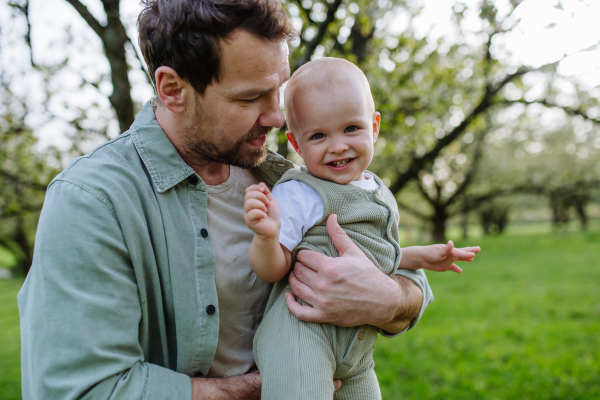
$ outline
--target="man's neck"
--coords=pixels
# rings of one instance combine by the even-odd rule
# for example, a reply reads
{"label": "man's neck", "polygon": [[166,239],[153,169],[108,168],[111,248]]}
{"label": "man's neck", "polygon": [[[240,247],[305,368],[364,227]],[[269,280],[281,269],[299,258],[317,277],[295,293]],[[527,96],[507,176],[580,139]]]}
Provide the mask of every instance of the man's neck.
{"label": "man's neck", "polygon": [[165,133],[183,160],[199,175],[206,185],[215,186],[224,182],[229,178],[230,170],[230,166],[226,164],[216,163],[207,161],[206,163],[191,162],[187,157],[183,149],[183,144],[178,140],[179,136],[175,134],[177,127],[182,125],[173,119],[171,114],[167,112],[159,106],[155,111],[155,117],[158,123]]}

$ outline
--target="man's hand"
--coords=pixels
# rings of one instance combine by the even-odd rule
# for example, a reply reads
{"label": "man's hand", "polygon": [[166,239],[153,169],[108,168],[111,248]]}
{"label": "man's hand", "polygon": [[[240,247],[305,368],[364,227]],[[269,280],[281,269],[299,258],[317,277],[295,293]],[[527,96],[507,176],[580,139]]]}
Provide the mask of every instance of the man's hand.
{"label": "man's hand", "polygon": [[[261,387],[262,385],[259,370],[243,375],[224,378],[192,378],[192,384],[193,400],[231,400],[238,399],[249,400],[261,398]],[[333,379],[334,391],[339,390],[343,382],[339,379]]]}
{"label": "man's hand", "polygon": [[331,215],[327,222],[327,230],[340,256],[336,258],[330,258],[313,251],[303,250],[298,253],[294,271],[290,274],[289,281],[292,291],[301,299],[313,307],[300,305],[291,293],[286,293],[286,302],[289,309],[298,319],[311,322],[328,323],[340,326],[355,326],[369,324],[390,332],[398,332],[408,325],[412,319],[418,315],[422,304],[422,294],[419,288],[406,278],[394,279],[381,272],[347,235],[338,224],[336,215]]}
{"label": "man's hand", "polygon": [[249,400],[261,398],[261,380],[258,370],[248,374],[223,378],[192,378],[192,384],[193,400],[219,400],[238,399]]}
{"label": "man's hand", "polygon": [[440,244],[425,246],[416,246],[403,249],[403,258],[400,264],[399,268],[410,269],[416,269],[421,268],[433,271],[453,271],[459,273],[463,270],[455,264],[456,261],[472,261],[476,254],[481,251],[479,246],[473,247],[455,248],[453,242],[449,241],[446,245]]}

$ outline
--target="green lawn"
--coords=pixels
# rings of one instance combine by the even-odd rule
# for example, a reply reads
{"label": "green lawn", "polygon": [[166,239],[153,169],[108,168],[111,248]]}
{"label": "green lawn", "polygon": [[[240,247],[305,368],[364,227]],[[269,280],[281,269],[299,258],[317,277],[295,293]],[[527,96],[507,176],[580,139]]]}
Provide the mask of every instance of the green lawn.
{"label": "green lawn", "polygon": [[16,279],[4,280],[0,279],[0,388],[0,399],[5,400],[16,400],[21,398],[20,377],[20,350],[19,321],[16,296],[22,284],[22,279]]}
{"label": "green lawn", "polygon": [[377,341],[375,361],[384,399],[600,399],[600,231],[589,233],[511,235],[476,240],[483,248],[473,264],[465,264],[463,274],[427,273],[436,298],[416,328],[404,335],[393,339],[381,339]]}
{"label": "green lawn", "polygon": [[[415,329],[394,339],[379,338],[376,349],[376,367],[384,399],[600,399],[600,230],[588,233],[517,234],[476,240],[483,250],[474,263],[464,265],[464,274],[428,273],[436,299]],[[16,295],[23,280],[0,280],[0,400],[20,399],[19,334]]]}

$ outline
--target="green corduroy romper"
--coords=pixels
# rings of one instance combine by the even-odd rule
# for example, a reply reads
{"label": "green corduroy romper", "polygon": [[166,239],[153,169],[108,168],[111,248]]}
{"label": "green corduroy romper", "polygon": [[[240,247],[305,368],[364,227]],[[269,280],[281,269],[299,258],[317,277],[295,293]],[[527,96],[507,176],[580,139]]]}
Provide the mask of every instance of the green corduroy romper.
{"label": "green corduroy romper", "polygon": [[[254,355],[261,374],[262,386],[262,399],[320,400],[345,399],[367,400],[382,398],[374,371],[373,350],[377,335],[377,328],[367,325],[349,328],[301,321],[291,314],[286,306],[284,293],[290,290],[287,277],[275,284],[266,307],[265,315],[254,339]],[[302,240],[292,253],[294,266],[296,252],[302,249],[310,249],[331,257],[339,256],[326,230],[327,217],[331,214],[336,214],[340,225],[361,250],[386,274],[392,275],[399,264],[401,255],[398,229],[399,217],[397,205],[393,195],[374,174],[370,173],[379,185],[379,190],[366,190],[351,184],[343,185],[313,177],[303,166],[300,171],[293,169],[286,172],[277,184],[292,180],[302,181],[313,187],[322,196],[324,212],[320,220],[308,230]],[[333,393],[333,377],[344,380],[341,389]]]}

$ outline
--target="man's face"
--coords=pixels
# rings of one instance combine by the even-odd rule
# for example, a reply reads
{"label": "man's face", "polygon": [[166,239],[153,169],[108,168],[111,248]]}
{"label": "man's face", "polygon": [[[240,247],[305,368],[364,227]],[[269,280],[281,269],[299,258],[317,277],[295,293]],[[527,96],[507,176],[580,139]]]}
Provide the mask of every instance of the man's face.
{"label": "man's face", "polygon": [[193,164],[204,164],[212,162],[238,166],[244,168],[251,168],[260,164],[266,156],[266,135],[273,127],[282,127],[285,121],[280,108],[279,87],[289,78],[288,47],[285,41],[273,41],[257,37],[243,30],[233,31],[229,40],[221,42],[222,57],[219,82],[214,82],[207,87],[203,96],[195,95],[195,111],[185,131],[185,145],[183,150],[188,161]]}

